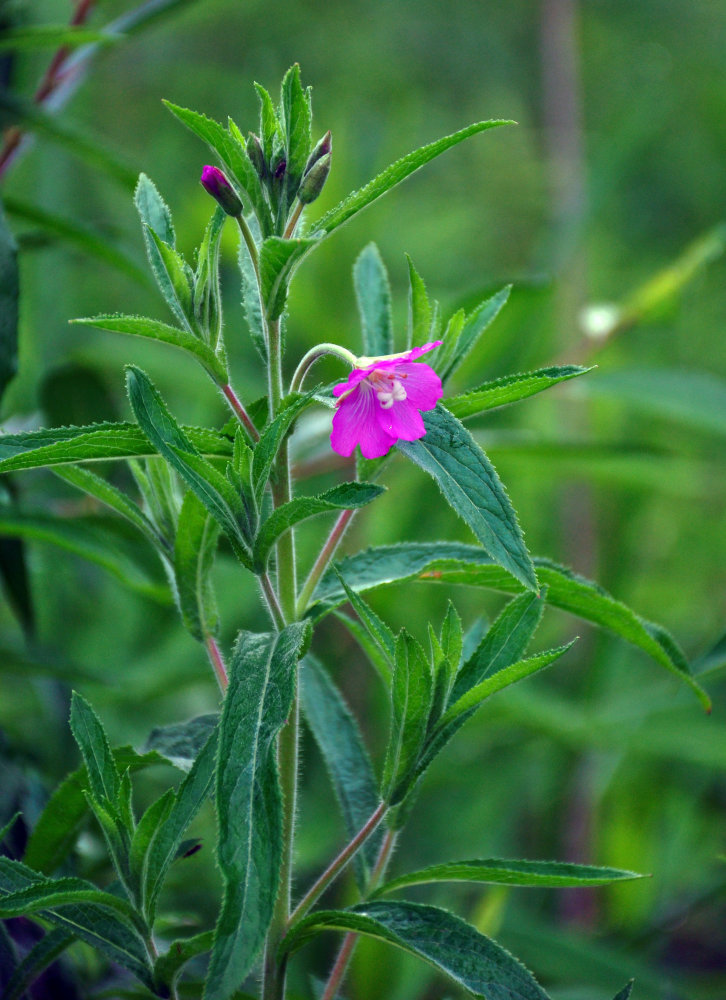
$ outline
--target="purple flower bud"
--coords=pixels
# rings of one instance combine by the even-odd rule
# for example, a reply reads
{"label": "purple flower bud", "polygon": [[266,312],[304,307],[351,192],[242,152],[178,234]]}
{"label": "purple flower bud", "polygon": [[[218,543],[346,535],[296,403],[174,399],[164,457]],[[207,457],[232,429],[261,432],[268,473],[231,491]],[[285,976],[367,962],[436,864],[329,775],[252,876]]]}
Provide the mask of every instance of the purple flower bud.
{"label": "purple flower bud", "polygon": [[317,144],[312,151],[309,157],[302,175],[304,176],[309,172],[316,162],[331,152],[332,146],[332,140],[331,133],[329,130]]}
{"label": "purple flower bud", "polygon": [[204,188],[218,203],[229,216],[237,217],[242,214],[243,206],[239,197],[221,170],[215,166],[203,166],[200,182]]}

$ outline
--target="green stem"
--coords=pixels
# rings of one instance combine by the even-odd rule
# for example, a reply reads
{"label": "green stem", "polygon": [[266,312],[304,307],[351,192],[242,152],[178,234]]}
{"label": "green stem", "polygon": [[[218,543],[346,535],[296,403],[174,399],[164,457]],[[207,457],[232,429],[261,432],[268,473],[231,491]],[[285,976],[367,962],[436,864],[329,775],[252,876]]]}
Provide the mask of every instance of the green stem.
{"label": "green stem", "polygon": [[259,258],[258,251],[251,232],[247,223],[242,214],[235,216],[243,238],[247,247],[254,270],[258,286],[261,293],[261,285],[259,267]]}
{"label": "green stem", "polygon": [[326,355],[331,355],[337,357],[353,368],[357,367],[358,359],[354,354],[341,346],[330,343],[320,343],[306,353],[301,360],[293,376],[290,387],[290,391],[299,391],[306,374],[315,362]]}
{"label": "green stem", "polygon": [[284,232],[283,238],[290,239],[293,235],[298,222],[304,208],[304,203],[298,200],[292,215]]}
{"label": "green stem", "polygon": [[267,606],[274,624],[278,631],[282,629],[285,625],[285,619],[272,583],[268,574],[265,572],[259,575],[260,583]]}
{"label": "green stem", "polygon": [[302,617],[307,608],[319,579],[327,568],[347,527],[355,513],[355,509],[346,509],[340,514],[316,560],[304,584],[297,603],[297,611],[298,617]]}
{"label": "green stem", "polygon": [[289,921],[291,925],[303,916],[357,852],[366,840],[376,829],[385,815],[388,807],[387,803],[381,802],[377,808],[364,825],[332,862],[301,900],[291,915]]}

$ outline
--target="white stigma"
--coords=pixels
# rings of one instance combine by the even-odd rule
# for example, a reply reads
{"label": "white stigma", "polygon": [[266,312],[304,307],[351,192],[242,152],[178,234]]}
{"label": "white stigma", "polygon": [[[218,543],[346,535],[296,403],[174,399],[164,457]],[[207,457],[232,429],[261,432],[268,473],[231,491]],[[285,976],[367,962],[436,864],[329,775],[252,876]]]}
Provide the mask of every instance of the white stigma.
{"label": "white stigma", "polygon": [[394,402],[406,400],[407,396],[406,390],[398,379],[394,379],[388,385],[387,389],[381,389],[377,390],[376,394],[380,404],[383,409],[389,409],[393,406]]}

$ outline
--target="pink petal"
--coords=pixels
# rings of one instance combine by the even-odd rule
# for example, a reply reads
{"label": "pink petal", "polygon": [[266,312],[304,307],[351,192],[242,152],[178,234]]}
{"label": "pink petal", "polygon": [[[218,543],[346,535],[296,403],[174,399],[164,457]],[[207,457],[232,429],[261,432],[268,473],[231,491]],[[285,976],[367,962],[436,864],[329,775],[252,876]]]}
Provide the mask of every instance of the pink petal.
{"label": "pink petal", "polygon": [[404,357],[399,360],[402,362],[407,362],[414,361],[423,354],[439,346],[443,342],[439,340],[434,342],[429,342],[423,345],[411,349]]}
{"label": "pink petal", "polygon": [[379,424],[376,418],[376,411],[380,409],[375,393],[366,386],[360,386],[342,400],[334,416],[331,437],[331,446],[337,453],[347,457],[351,455],[358,443],[362,453],[366,458],[374,458],[386,455],[395,442],[395,438],[390,435]]}
{"label": "pink petal", "polygon": [[349,376],[347,382],[336,385],[333,390],[333,395],[337,397],[359,384],[366,376],[372,368],[365,369],[354,369]]}
{"label": "pink petal", "polygon": [[402,381],[408,399],[418,410],[429,410],[435,407],[436,403],[443,395],[441,380],[434,370],[427,364],[419,362],[400,362],[396,368],[396,374],[405,376]]}
{"label": "pink petal", "polygon": [[412,441],[424,436],[426,432],[421,415],[415,405],[408,399],[401,401],[395,401],[389,409],[379,408],[377,415],[379,424],[396,440]]}

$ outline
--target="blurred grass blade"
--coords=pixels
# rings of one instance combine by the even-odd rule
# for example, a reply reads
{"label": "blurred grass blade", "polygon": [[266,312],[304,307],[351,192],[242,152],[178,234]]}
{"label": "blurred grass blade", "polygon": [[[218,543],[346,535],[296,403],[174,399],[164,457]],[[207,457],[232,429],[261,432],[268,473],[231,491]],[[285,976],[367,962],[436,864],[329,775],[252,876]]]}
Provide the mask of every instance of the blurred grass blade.
{"label": "blurred grass blade", "polygon": [[461,420],[498,407],[504,406],[534,395],[559,383],[589,372],[592,368],[569,365],[541,369],[528,373],[508,375],[456,396],[446,399],[445,406],[456,417]]}
{"label": "blurred grass blade", "polygon": [[277,895],[282,852],[282,803],[277,768],[276,737],[288,718],[295,691],[298,659],[310,632],[308,623],[295,623],[276,633],[241,632],[229,664],[229,683],[220,723],[216,799],[218,819],[218,861],[224,881],[224,898],[216,929],[204,996],[209,1000],[227,1000],[248,974],[264,942]]}
{"label": "blurred grass blade", "polygon": [[398,441],[396,447],[436,481],[444,497],[456,513],[464,520],[493,559],[529,589],[538,590],[537,578],[514,510],[494,467],[463,425],[440,404],[435,409],[422,414],[427,434],[415,441]]}
{"label": "blurred grass blade", "polygon": [[45,25],[32,25],[4,30],[0,35],[0,52],[9,51],[22,51],[52,48],[72,48],[92,43],[107,45],[113,44],[122,40],[120,35],[101,30],[94,30],[83,27],[70,27],[66,25],[43,24]]}
{"label": "blurred grass blade", "polygon": [[393,945],[428,962],[474,996],[486,1000],[497,997],[521,1000],[549,1000],[548,996],[524,966],[496,943],[456,916],[436,907],[411,903],[396,903],[379,901],[359,905],[345,911],[319,911],[304,919],[289,932],[283,943],[284,950],[294,951],[321,930],[327,929],[365,934]]}
{"label": "blurred grass blade", "polygon": [[18,360],[18,313],[19,279],[16,243],[2,213],[0,213],[0,399],[8,384],[16,373]]}
{"label": "blurred grass blade", "polygon": [[[320,662],[308,653],[302,662],[300,678],[301,707],[308,725],[323,757],[344,822],[347,834],[351,839],[361,829],[379,805],[380,798],[371,762],[356,721],[337,688]],[[355,855],[353,862],[359,886],[362,892],[367,885],[374,866],[384,831],[380,825]]]}
{"label": "blurred grass blade", "polygon": [[617,869],[562,862],[491,858],[440,864],[402,875],[387,882],[374,892],[375,897],[413,885],[453,881],[516,886],[555,888],[597,886],[645,877],[638,873]]}

